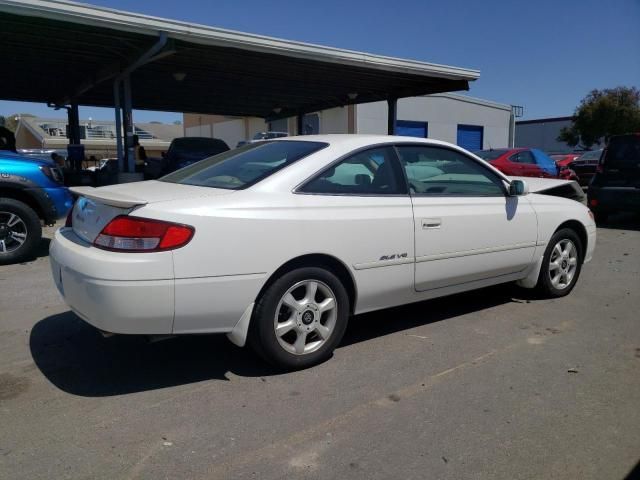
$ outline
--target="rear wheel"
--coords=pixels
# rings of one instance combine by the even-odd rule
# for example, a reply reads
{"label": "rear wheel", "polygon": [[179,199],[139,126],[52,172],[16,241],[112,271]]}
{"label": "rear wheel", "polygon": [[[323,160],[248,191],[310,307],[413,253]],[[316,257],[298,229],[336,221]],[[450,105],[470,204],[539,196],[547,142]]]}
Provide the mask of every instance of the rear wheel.
{"label": "rear wheel", "polygon": [[35,211],[27,205],[19,201],[8,198],[0,198],[0,265],[4,265],[19,262],[24,260],[33,254],[39,243],[41,238],[41,226],[40,221]]}
{"label": "rear wheel", "polygon": [[306,368],[322,362],[329,358],[343,337],[348,320],[349,304],[347,292],[338,278],[332,272],[320,268],[311,267],[297,269],[285,274],[268,287],[257,302],[252,320],[249,340],[255,351],[272,364],[285,369],[297,369]]}
{"label": "rear wheel", "polygon": [[543,258],[543,262],[536,288],[543,296],[550,297],[561,297],[569,294],[574,287],[580,274],[583,255],[581,242],[577,234],[572,229],[561,229],[553,235],[548,245]]}

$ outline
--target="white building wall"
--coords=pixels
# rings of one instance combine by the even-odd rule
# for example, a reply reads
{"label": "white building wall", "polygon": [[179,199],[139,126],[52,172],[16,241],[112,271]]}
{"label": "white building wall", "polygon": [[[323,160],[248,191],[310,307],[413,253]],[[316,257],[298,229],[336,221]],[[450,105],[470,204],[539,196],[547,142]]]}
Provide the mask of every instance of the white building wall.
{"label": "white building wall", "polygon": [[320,112],[320,134],[333,134],[348,133],[348,111],[346,107],[339,107],[326,110]]}
{"label": "white building wall", "polygon": [[251,117],[249,118],[240,118],[217,122],[212,124],[207,123],[197,126],[185,127],[185,136],[196,136],[213,138],[217,138],[225,141],[230,148],[235,148],[239,141],[250,140],[257,133],[267,130],[266,122],[260,118]]}
{"label": "white building wall", "polygon": [[[454,94],[438,94],[429,96],[407,98],[398,100],[397,120],[428,122],[428,137],[456,144],[457,138],[457,128],[459,124],[480,126],[484,127],[483,142],[483,148],[494,148],[507,147],[509,139],[510,106],[503,105]],[[357,133],[387,134],[387,102],[374,102],[366,104],[357,105],[356,109],[357,121]]]}

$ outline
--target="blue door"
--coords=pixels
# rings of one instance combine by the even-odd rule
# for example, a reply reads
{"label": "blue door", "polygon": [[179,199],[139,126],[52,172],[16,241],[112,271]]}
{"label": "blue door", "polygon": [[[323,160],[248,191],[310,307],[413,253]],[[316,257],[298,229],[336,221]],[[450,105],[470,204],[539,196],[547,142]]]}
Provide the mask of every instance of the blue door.
{"label": "blue door", "polygon": [[428,134],[428,124],[425,122],[411,121],[401,120],[397,120],[395,130],[395,134],[401,136],[406,136],[422,138],[427,138]]}
{"label": "blue door", "polygon": [[475,151],[482,150],[483,146],[483,126],[463,125],[458,125],[457,134],[457,145],[469,151]]}

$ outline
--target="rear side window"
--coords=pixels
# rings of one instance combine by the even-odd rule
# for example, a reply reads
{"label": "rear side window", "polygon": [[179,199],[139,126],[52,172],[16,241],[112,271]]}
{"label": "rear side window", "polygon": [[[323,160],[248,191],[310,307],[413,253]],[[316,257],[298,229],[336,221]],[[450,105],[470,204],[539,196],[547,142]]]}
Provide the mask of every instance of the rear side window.
{"label": "rear side window", "polygon": [[603,161],[604,165],[609,168],[636,168],[640,167],[640,135],[626,135],[611,138],[607,147]]}
{"label": "rear side window", "polygon": [[299,189],[300,192],[322,194],[383,195],[403,193],[400,180],[401,173],[396,172],[394,166],[394,159],[395,153],[392,147],[382,147],[363,151],[355,154],[328,168]]}
{"label": "rear side window", "polygon": [[512,162],[523,164],[536,164],[535,158],[529,150],[525,151],[517,152],[508,159]]}
{"label": "rear side window", "polygon": [[260,181],[279,170],[329,145],[322,142],[298,141],[270,141],[270,142],[251,144],[213,156],[170,174],[159,179],[166,182],[235,190],[245,188]]}

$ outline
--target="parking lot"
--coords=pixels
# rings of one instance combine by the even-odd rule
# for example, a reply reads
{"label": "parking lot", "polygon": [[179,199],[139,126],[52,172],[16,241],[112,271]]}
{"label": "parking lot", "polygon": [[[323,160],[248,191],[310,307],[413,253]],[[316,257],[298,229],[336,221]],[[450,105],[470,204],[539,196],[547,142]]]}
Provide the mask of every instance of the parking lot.
{"label": "parking lot", "polygon": [[310,370],[281,374],[264,365],[250,351],[232,346],[223,336],[186,337],[153,343],[137,337],[104,337],[66,310],[50,278],[45,244],[36,261],[0,268],[0,426],[0,478],[397,478],[510,478],[624,479],[640,459],[640,327],[640,233],[636,219],[619,218],[606,228],[599,228],[597,252],[570,296],[556,300],[539,300],[511,286],[501,286],[353,318],[344,341],[331,360]]}

